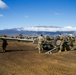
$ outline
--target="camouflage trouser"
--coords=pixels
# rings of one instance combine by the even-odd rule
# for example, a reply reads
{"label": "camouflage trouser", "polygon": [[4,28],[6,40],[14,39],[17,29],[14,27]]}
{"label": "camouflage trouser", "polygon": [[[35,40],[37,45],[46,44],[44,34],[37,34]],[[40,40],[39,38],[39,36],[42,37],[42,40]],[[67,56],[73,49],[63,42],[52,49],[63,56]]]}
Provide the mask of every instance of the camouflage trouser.
{"label": "camouflage trouser", "polygon": [[42,50],[43,52],[43,43],[42,42],[38,42],[38,49],[40,54],[41,52]]}
{"label": "camouflage trouser", "polygon": [[62,46],[60,45],[56,45],[57,49],[55,49],[59,52],[61,52]]}
{"label": "camouflage trouser", "polygon": [[65,42],[62,46],[62,51],[61,49],[62,52],[66,50],[69,51],[70,50],[70,46]]}
{"label": "camouflage trouser", "polygon": [[76,46],[72,46],[74,47],[71,47],[71,50],[76,50]]}

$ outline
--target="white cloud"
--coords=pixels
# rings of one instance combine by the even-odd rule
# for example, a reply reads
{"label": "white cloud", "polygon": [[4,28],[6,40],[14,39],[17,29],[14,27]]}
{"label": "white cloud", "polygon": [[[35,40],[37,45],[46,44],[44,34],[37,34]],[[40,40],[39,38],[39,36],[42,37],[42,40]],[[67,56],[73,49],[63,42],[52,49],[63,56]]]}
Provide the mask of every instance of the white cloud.
{"label": "white cloud", "polygon": [[22,30],[33,31],[48,31],[52,32],[61,31],[76,31],[76,27],[67,26],[65,27],[55,27],[49,26],[51,27],[47,26],[47,27],[44,26],[40,27],[42,26],[38,27],[34,26],[36,27],[24,27],[18,30]]}
{"label": "white cloud", "polygon": [[2,13],[1,15],[0,13],[0,17],[3,17]]}
{"label": "white cloud", "polygon": [[72,29],[74,27],[68,26],[63,27],[65,28]]}
{"label": "white cloud", "polygon": [[1,0],[0,1],[0,8],[7,8],[9,7],[5,4],[7,3],[5,3]]}
{"label": "white cloud", "polygon": [[64,13],[55,12],[54,14],[57,15],[64,15]]}

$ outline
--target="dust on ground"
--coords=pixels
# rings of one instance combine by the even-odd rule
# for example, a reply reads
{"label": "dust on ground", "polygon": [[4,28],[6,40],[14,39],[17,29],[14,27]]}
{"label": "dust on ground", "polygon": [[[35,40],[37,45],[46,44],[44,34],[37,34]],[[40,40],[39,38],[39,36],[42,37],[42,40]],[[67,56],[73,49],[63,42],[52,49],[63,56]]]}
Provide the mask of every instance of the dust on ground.
{"label": "dust on ground", "polygon": [[[37,47],[37,44],[28,43],[15,41],[8,41],[8,44],[7,49],[5,53],[0,53],[0,75],[76,75],[76,51],[69,51],[57,53],[51,54],[44,54],[44,52],[42,53],[38,53],[38,51],[36,47]],[[2,46],[2,42],[0,39],[0,52],[2,49],[1,44]]]}

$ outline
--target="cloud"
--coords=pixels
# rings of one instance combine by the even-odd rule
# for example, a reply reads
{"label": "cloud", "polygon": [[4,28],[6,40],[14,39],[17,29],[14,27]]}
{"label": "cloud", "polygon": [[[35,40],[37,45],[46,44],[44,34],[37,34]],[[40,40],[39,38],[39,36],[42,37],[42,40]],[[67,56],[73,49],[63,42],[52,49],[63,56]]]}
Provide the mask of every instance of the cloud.
{"label": "cloud", "polygon": [[2,13],[1,15],[0,13],[0,17],[3,17]]}
{"label": "cloud", "polygon": [[56,27],[50,26],[44,27],[46,26],[42,26],[38,27],[37,26],[33,27],[24,27],[20,29],[17,30],[21,31],[19,30],[32,31],[48,31],[52,32],[63,31],[76,31],[76,27],[67,26],[63,27]]}
{"label": "cloud", "polygon": [[4,9],[2,8],[7,8],[9,7],[5,4],[7,3],[5,3],[1,0],[0,1],[0,8]]}
{"label": "cloud", "polygon": [[64,13],[55,12],[54,14],[57,15],[64,15]]}

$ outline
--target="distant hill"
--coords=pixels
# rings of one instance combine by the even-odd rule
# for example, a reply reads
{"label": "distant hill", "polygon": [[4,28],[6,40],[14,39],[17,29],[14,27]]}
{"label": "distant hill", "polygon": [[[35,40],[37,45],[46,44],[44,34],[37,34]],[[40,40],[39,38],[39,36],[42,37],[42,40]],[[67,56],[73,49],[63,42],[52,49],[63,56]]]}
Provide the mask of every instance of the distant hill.
{"label": "distant hill", "polygon": [[28,36],[38,36],[40,34],[46,35],[50,35],[54,36],[60,34],[60,33],[64,35],[71,34],[72,34],[76,35],[76,29],[71,27],[67,27],[61,28],[63,27],[50,26],[36,26],[32,27],[28,27],[16,28],[8,29],[0,30],[0,35],[6,34],[7,35],[17,35],[22,34]]}

